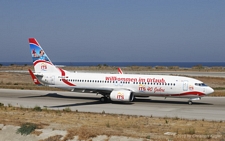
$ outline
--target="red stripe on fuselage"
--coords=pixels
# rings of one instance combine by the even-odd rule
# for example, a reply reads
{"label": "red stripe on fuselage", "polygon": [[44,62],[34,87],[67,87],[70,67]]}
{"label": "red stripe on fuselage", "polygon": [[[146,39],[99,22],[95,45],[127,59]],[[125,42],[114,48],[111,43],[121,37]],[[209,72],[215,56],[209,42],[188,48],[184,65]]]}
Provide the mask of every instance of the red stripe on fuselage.
{"label": "red stripe on fuselage", "polygon": [[205,94],[201,92],[195,91],[189,91],[191,92],[187,92],[179,94],[173,94],[170,96],[183,96],[192,95],[201,96],[205,96]]}
{"label": "red stripe on fuselage", "polygon": [[[67,79],[62,78],[62,81],[66,84],[70,86],[77,86],[73,84],[66,80]],[[59,68],[60,71],[62,76],[65,76],[65,71],[64,70]]]}
{"label": "red stripe on fuselage", "polygon": [[177,94],[149,94],[152,96],[169,97],[178,97],[181,96],[179,97],[186,96],[193,96],[200,97],[205,96],[205,94],[201,92],[195,91],[191,91],[193,92],[188,92]]}

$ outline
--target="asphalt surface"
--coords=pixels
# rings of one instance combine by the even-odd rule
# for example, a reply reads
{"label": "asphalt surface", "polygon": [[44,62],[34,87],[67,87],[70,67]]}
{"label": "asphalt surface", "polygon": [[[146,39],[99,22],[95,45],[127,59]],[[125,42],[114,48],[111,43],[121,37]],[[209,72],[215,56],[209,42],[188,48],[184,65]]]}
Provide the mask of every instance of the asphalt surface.
{"label": "asphalt surface", "polygon": [[92,112],[103,113],[101,112],[109,113],[118,114],[151,116],[156,117],[169,117],[193,119],[216,120],[225,120],[225,97],[204,97],[199,101],[193,101],[193,105],[188,105],[187,99],[177,98],[169,98],[165,99],[161,97],[138,98],[134,101],[129,103],[121,103],[117,102],[107,103],[102,103],[99,101],[100,95],[81,93],[70,92],[62,91],[51,91],[29,90],[20,90],[4,89],[0,89],[0,102],[6,105],[10,104],[14,106],[23,107],[34,108],[35,106],[46,107],[49,109],[56,109],[54,110],[63,109],[68,107],[72,110],[76,111],[75,110],[87,112]]}

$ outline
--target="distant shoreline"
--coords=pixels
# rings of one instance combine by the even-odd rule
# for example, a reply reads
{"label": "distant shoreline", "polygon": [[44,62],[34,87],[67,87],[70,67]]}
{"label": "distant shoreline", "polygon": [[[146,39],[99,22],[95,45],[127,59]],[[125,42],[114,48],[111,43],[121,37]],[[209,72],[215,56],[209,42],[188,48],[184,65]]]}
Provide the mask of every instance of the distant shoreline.
{"label": "distant shoreline", "polygon": [[[207,67],[200,65],[196,65],[196,66],[188,68],[187,67],[169,66],[154,66],[156,67],[148,66],[134,66],[120,67],[124,72],[129,73],[136,72],[143,73],[147,73],[157,71],[155,72],[166,71],[168,72],[173,71],[177,72],[179,71],[192,72],[190,71],[197,72],[225,72],[225,67]],[[120,68],[116,66],[101,65],[93,66],[66,66],[60,65],[62,66],[56,65],[57,67],[62,68],[69,71],[89,71],[104,72],[106,71],[110,73],[114,73],[117,72],[117,68]],[[26,65],[28,64],[20,65],[13,65],[15,64],[8,66],[1,66],[0,64],[0,72],[15,72],[26,71],[29,69],[33,70],[34,69],[33,65]]]}
{"label": "distant shoreline", "polygon": [[[69,67],[67,66],[80,67],[84,67],[101,66],[119,67],[130,67],[134,66],[147,67],[155,67],[159,66],[172,67],[191,68],[196,66],[211,67],[225,67],[225,62],[52,62],[56,65],[65,67],[63,66]],[[0,62],[0,66],[4,66],[21,65],[25,66],[28,65],[32,65],[32,62]]]}

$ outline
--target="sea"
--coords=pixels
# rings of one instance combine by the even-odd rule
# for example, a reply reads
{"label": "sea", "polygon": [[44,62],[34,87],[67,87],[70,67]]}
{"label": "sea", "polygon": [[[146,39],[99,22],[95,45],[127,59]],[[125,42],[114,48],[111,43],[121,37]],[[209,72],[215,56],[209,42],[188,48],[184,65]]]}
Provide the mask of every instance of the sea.
{"label": "sea", "polygon": [[[153,67],[158,66],[165,66],[169,67],[172,66],[176,66],[186,68],[190,68],[194,66],[198,66],[200,65],[206,67],[225,67],[225,62],[54,62],[54,65],[61,66],[96,66],[100,65],[111,66],[121,67],[138,66],[149,66]],[[0,66],[21,65],[32,65],[32,62],[0,62]]]}

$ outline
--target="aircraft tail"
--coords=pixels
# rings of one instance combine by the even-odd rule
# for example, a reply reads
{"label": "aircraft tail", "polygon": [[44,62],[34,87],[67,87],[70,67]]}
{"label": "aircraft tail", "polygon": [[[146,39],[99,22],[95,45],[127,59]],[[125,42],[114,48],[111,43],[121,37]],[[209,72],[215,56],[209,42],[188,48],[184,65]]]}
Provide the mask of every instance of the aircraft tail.
{"label": "aircraft tail", "polygon": [[57,71],[57,67],[55,67],[49,58],[40,45],[35,38],[29,38],[30,49],[32,57],[35,73],[53,72]]}

